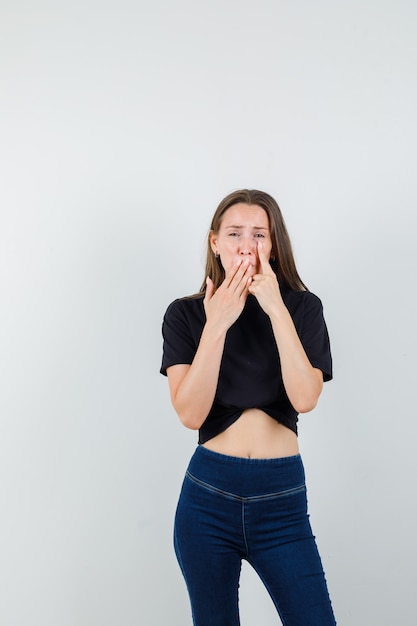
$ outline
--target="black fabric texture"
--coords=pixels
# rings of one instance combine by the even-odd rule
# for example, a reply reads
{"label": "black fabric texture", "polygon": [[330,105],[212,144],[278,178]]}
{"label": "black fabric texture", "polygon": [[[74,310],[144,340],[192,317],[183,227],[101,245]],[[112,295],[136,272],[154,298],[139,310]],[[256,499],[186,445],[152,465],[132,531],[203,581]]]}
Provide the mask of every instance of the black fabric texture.
{"label": "black fabric texture", "polygon": [[[224,430],[237,420],[246,408],[259,408],[297,434],[298,415],[288,399],[282,380],[279,355],[270,320],[254,296],[249,295],[242,314],[227,332],[215,398],[210,411],[199,432],[199,443],[204,443]],[[160,372],[165,375],[168,367],[177,364],[192,364],[206,319],[203,303],[203,296],[178,299],[170,304],[165,314],[162,327],[163,340],[163,356]],[[332,379],[332,360],[328,333],[320,299],[309,291],[282,290],[282,296],[292,318],[299,337],[312,366],[321,370],[324,382]]]}

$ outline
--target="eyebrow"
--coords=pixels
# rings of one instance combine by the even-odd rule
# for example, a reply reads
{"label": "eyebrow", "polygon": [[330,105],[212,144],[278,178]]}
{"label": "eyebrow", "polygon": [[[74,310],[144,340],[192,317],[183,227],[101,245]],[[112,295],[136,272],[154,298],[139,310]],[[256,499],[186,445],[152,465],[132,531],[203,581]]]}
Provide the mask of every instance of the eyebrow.
{"label": "eyebrow", "polygon": [[[230,226],[225,226],[225,228],[230,229],[239,229],[245,228],[245,226],[239,225],[228,225]],[[268,228],[260,226],[253,226],[252,229],[257,230],[269,230]]]}

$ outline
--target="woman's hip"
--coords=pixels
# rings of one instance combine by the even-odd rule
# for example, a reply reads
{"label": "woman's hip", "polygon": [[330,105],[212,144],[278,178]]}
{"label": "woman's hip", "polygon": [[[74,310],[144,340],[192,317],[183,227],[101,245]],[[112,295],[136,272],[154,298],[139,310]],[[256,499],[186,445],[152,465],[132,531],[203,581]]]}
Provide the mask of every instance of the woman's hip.
{"label": "woman's hip", "polygon": [[201,488],[210,490],[226,497],[248,500],[260,498],[278,497],[305,488],[305,475],[302,460],[299,454],[293,456],[268,459],[258,459],[230,456],[209,450],[200,445],[195,451],[191,459],[186,472],[186,477]]}

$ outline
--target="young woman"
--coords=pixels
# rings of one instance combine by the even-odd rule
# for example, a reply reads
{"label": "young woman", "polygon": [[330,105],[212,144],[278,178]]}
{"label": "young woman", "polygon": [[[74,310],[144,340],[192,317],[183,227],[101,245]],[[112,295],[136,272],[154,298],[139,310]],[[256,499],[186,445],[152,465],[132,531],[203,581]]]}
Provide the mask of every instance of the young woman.
{"label": "young woman", "polygon": [[304,473],[297,440],[297,414],[311,411],[318,401],[324,381],[332,378],[332,364],[328,336],[320,300],[305,287],[297,272],[287,231],[278,204],[269,194],[255,190],[240,190],[229,195],[221,202],[214,215],[209,233],[205,279],[199,294],[174,301],[168,308],[163,323],[164,348],[161,372],[168,376],[172,404],[184,426],[199,431],[199,444],[187,469],[176,513],[174,539],[176,554],[188,588],[195,626],[235,626],[239,624],[238,591],[241,562],[244,558],[254,567],[268,590],[284,626],[329,626],[335,623],[322,566],[308,518]]}

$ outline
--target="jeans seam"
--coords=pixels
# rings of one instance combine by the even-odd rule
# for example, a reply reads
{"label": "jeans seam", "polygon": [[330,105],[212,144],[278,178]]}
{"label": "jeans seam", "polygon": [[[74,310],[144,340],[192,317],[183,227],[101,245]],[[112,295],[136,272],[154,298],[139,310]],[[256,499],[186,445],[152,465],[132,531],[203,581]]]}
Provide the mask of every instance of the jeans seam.
{"label": "jeans seam", "polygon": [[245,502],[242,502],[242,530],[244,542],[245,545],[247,558],[249,558],[249,550],[246,533],[245,522]]}
{"label": "jeans seam", "polygon": [[284,491],[256,496],[240,496],[215,487],[195,477],[187,469],[186,475],[192,482],[209,491],[230,499],[239,501],[240,502],[245,502],[264,501],[270,499],[279,498],[289,496],[305,490],[305,483]]}

